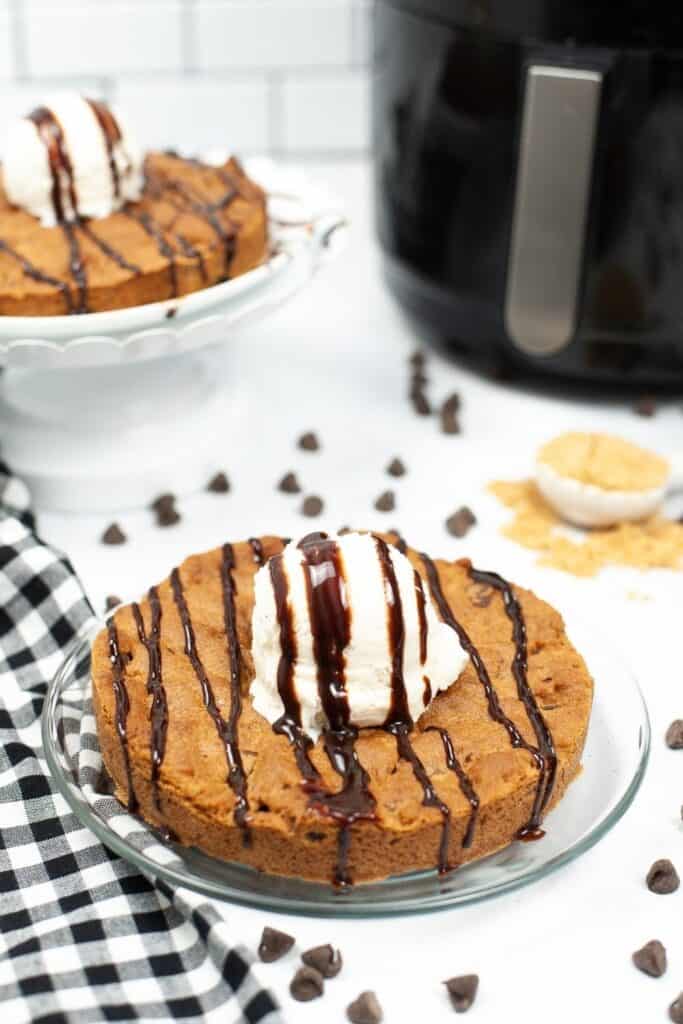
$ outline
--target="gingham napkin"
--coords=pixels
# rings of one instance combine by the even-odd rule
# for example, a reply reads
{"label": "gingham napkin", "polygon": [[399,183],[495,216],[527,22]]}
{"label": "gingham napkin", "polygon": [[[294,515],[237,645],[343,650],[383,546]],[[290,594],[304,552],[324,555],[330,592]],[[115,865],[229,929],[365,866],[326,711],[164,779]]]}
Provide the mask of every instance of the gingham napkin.
{"label": "gingham napkin", "polygon": [[41,746],[40,716],[48,682],[61,663],[65,646],[94,616],[69,562],[36,538],[26,490],[0,463],[0,1013],[3,1024],[66,1024],[104,1021],[203,1020],[225,1024],[282,1024],[272,995],[260,985],[250,953],[232,944],[227,921],[203,900],[186,890],[151,882],[123,860],[112,854],[81,824],[51,782]]}

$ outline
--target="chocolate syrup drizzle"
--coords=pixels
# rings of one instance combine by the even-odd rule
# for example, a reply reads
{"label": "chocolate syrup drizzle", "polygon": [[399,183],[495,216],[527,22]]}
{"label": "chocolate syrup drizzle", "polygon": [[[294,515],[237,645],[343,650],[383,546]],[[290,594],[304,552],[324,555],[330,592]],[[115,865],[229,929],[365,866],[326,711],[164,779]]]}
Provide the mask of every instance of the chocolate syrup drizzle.
{"label": "chocolate syrup drizzle", "polygon": [[249,804],[247,796],[247,777],[244,768],[239,745],[239,732],[238,728],[242,710],[242,699],[240,685],[242,662],[241,648],[238,635],[235,605],[236,586],[233,575],[235,565],[234,550],[231,544],[226,543],[222,550],[221,572],[224,618],[230,669],[230,710],[224,734],[229,763],[229,782],[236,798],[234,820],[242,830],[245,843],[251,843],[251,834],[248,827],[248,818]]}
{"label": "chocolate syrup drizzle", "polygon": [[67,283],[51,276],[37,267],[29,260],[10,246],[6,241],[0,239],[0,251],[5,253],[19,263],[24,274],[36,282],[47,284],[58,289],[64,297],[68,313],[74,313],[73,300]]}
{"label": "chocolate syrup drizzle", "polygon": [[543,764],[530,824],[523,829],[520,838],[527,839],[540,838],[544,833],[539,827],[541,816],[551,797],[555,782],[557,767],[557,757],[551,732],[544,718],[528,681],[528,654],[526,626],[521,607],[509,583],[497,573],[469,568],[470,577],[477,582],[492,587],[501,594],[505,611],[512,624],[515,652],[512,663],[512,673],[517,685],[518,696],[523,703],[528,717],[533,727]]}
{"label": "chocolate syrup drizzle", "polygon": [[[540,826],[542,813],[550,798],[555,777],[556,761],[552,739],[549,732],[541,750],[526,741],[516,726],[503,710],[485,664],[479,652],[462,626],[455,617],[442,589],[437,568],[429,556],[422,552],[420,557],[424,565],[431,593],[443,621],[456,631],[462,647],[468,654],[487,698],[488,711],[491,718],[506,729],[513,748],[521,748],[530,753],[539,772],[539,778],[530,818],[518,833],[518,838],[526,840],[541,838],[544,833]],[[515,609],[507,612],[512,621],[516,652],[513,662],[513,673],[520,673],[526,683],[526,630],[518,628],[524,624],[521,609],[513,596]],[[516,674],[518,692],[533,725],[536,714],[541,717],[528,683],[521,686]],[[480,573],[476,578],[500,590],[506,587],[511,592],[509,584],[494,574]]]}
{"label": "chocolate syrup drizzle", "polygon": [[70,222],[65,222],[60,225],[66,239],[69,250],[69,266],[71,275],[78,289],[78,301],[72,312],[82,314],[89,312],[88,301],[88,285],[79,242],[76,233],[76,227]]}
{"label": "chocolate syrup drizzle", "polygon": [[168,262],[172,294],[175,298],[178,294],[178,280],[175,249],[168,242],[160,225],[145,211],[135,211],[126,206],[123,211],[128,217],[138,223],[142,228],[156,243],[159,252]]}
{"label": "chocolate syrup drizzle", "polygon": [[132,609],[140,642],[146,647],[148,658],[147,692],[152,698],[150,709],[150,734],[151,776],[154,802],[157,810],[161,811],[159,787],[159,774],[165,753],[168,724],[168,709],[166,693],[162,680],[160,634],[162,613],[160,600],[156,587],[151,587],[148,593],[151,621],[149,635],[146,631],[141,611],[137,603],[132,604]]}
{"label": "chocolate syrup drizzle", "polygon": [[462,840],[462,847],[466,849],[471,846],[476,825],[480,803],[478,795],[469,776],[458,759],[450,736],[447,730],[440,726],[428,726],[426,731],[435,731],[440,734],[444,749],[447,766],[456,776],[462,792],[468,801],[471,809],[469,821]]}
{"label": "chocolate syrup drizzle", "polygon": [[82,233],[110,259],[123,269],[135,275],[139,275],[142,271],[139,266],[129,261],[116,249],[97,235],[86,221],[80,220],[79,227]]}
{"label": "chocolate syrup drizzle", "polygon": [[396,740],[399,757],[410,764],[414,775],[423,790],[423,806],[436,808],[442,814],[442,830],[438,860],[439,873],[443,874],[450,870],[448,859],[451,828],[451,815],[449,807],[439,797],[425,769],[410,740],[413,723],[410,713],[403,671],[403,663],[405,639],[405,626],[400,592],[388,546],[380,537],[374,537],[384,581],[388,613],[389,642],[392,659],[392,674],[391,681],[392,693],[390,709],[384,727]]}
{"label": "chocolate syrup drizzle", "polygon": [[253,559],[257,566],[263,566],[265,562],[265,558],[263,545],[260,539],[255,537],[247,539],[252,551]]}
{"label": "chocolate syrup drizzle", "polygon": [[101,131],[107,154],[111,177],[114,196],[118,199],[121,195],[120,179],[119,172],[115,157],[115,147],[121,143],[122,137],[119,125],[111,110],[104,104],[96,100],[86,99],[97,121]]}
{"label": "chocolate syrup drizzle", "polygon": [[401,554],[405,554],[407,550],[407,543],[400,533],[396,530],[391,530],[387,531],[395,538],[394,546]]}
{"label": "chocolate syrup drizzle", "polygon": [[[226,722],[216,704],[214,693],[202,660],[197,650],[195,634],[179,571],[176,567],[170,577],[172,592],[184,632],[184,650],[191,663],[200,686],[204,705],[223,744],[228,768],[227,782],[237,797],[233,819],[242,830],[245,846],[250,843],[251,837],[246,818],[246,778],[243,770],[237,737],[236,726],[239,712],[231,705],[231,721]],[[228,608],[233,591],[231,577],[232,563],[230,554],[224,548],[222,575],[225,611],[229,615]],[[231,692],[234,668],[239,668],[231,662]],[[234,624],[234,618],[226,620],[226,630],[230,621]]]}
{"label": "chocolate syrup drizzle", "polygon": [[[40,106],[30,112],[27,117],[35,126],[39,136],[46,149],[52,181],[51,199],[56,221],[61,224],[68,219],[76,219],[78,215],[78,203],[74,179],[73,169],[66,145],[61,125],[53,112],[48,107]],[[65,214],[62,189],[68,194],[72,214],[71,218],[67,218]]]}
{"label": "chocolate syrup drizzle", "polygon": [[217,215],[218,211],[228,206],[237,195],[236,191],[232,188],[221,199],[214,203],[202,201],[182,182],[173,178],[162,178],[150,175],[147,167],[145,168],[146,186],[150,193],[159,196],[164,192],[169,191],[173,192],[180,196],[186,205],[183,209],[188,209],[197,217],[207,223],[214,232],[224,249],[226,275],[233,260],[235,251],[236,231],[234,225],[225,226]]}
{"label": "chocolate syrup drizzle", "polygon": [[108,635],[109,658],[112,669],[112,682],[115,699],[115,722],[124,761],[128,791],[127,807],[130,813],[135,813],[138,807],[138,803],[133,786],[127,730],[127,721],[130,705],[128,693],[125,682],[125,668],[119,645],[117,629],[113,618],[108,621],[107,627]]}
{"label": "chocolate syrup drizzle", "polygon": [[[77,290],[77,301],[73,298],[69,285],[38,268],[0,238],[0,249],[19,263],[24,273],[32,279],[59,289],[65,300],[67,314],[89,312],[87,277],[76,227],[110,259],[123,269],[138,276],[142,271],[140,267],[126,259],[124,255],[97,235],[79,214],[73,168],[61,125],[52,110],[39,106],[28,115],[46,148],[52,180],[51,198],[55,219],[64,232],[69,252],[69,269]],[[157,195],[166,190],[176,192],[185,202],[187,207],[177,207],[180,213],[187,209],[210,225],[224,248],[226,277],[234,257],[236,244],[236,228],[232,223],[226,227],[216,215],[220,211],[226,209],[240,193],[239,185],[227,171],[212,167],[228,190],[215,202],[204,202],[194,195],[182,182],[175,179],[150,178],[146,172],[145,190]],[[115,157],[115,147],[121,143],[122,135],[116,118],[105,104],[88,99],[88,103],[97,119],[106,147],[114,195],[119,199],[121,194],[120,174]],[[155,242],[160,253],[168,262],[172,296],[176,297],[179,293],[176,251],[167,239],[163,227],[146,211],[135,211],[128,205],[122,212],[137,222]],[[196,260],[203,283],[209,279],[203,254],[182,235],[176,233],[175,238],[183,255]],[[64,191],[68,195],[71,215],[67,216],[64,207]],[[200,166],[200,161],[191,161]]]}
{"label": "chocolate syrup drizzle", "polygon": [[197,264],[203,283],[208,281],[208,274],[204,257],[201,251],[194,246],[186,239],[184,235],[177,233],[175,236],[180,246],[183,255],[195,260]]}
{"label": "chocolate syrup drizzle", "polygon": [[350,710],[345,687],[345,663],[344,650],[350,640],[350,616],[346,598],[343,566],[337,543],[321,533],[313,533],[304,538],[298,545],[302,552],[319,694],[328,725],[323,734],[323,747],[332,767],[342,780],[341,789],[334,794],[328,791],[310,758],[312,741],[302,729],[300,705],[293,686],[293,673],[297,655],[296,642],[288,596],[288,583],[280,555],[270,559],[269,566],[280,630],[281,652],[277,677],[278,689],[285,711],[273,727],[276,732],[286,735],[292,745],[311,807],[334,820],[339,826],[337,858],[333,879],[334,884],[342,888],[352,883],[348,873],[348,857],[351,827],[357,820],[374,820],[376,803],[369,789],[369,777],[360,762],[355,748],[357,730],[350,722]]}

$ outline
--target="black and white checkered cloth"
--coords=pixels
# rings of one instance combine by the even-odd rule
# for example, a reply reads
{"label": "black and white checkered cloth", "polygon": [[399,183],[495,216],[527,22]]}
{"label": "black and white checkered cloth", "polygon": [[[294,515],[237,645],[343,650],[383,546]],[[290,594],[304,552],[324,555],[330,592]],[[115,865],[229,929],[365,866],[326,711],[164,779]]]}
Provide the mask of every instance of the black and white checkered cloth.
{"label": "black and white checkered cloth", "polygon": [[251,955],[231,942],[226,922],[206,901],[187,890],[152,882],[112,853],[84,828],[51,782],[41,744],[40,716],[48,683],[61,663],[65,646],[93,620],[93,613],[69,562],[36,538],[26,490],[0,463],[0,1011],[2,1024],[68,1024],[72,1022],[193,1020],[219,1021],[223,1024],[282,1024],[274,998],[260,985]]}

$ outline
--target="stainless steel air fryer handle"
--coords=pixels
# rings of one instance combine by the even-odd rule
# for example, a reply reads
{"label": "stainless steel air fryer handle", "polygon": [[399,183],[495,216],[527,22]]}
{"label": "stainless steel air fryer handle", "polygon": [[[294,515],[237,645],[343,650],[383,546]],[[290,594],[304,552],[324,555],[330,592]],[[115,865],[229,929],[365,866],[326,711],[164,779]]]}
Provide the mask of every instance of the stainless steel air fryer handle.
{"label": "stainless steel air fryer handle", "polygon": [[595,140],[603,79],[602,71],[532,63],[526,72],[504,316],[506,330],[513,344],[525,353],[540,356],[555,354],[570,344],[575,332],[588,208],[591,194]]}

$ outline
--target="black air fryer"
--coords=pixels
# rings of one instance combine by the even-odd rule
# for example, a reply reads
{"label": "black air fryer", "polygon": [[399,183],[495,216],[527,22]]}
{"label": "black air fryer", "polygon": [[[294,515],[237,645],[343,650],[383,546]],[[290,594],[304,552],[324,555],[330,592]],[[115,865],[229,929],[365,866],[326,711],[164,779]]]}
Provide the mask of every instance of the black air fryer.
{"label": "black air fryer", "polygon": [[506,354],[522,367],[576,377],[618,381],[683,381],[683,10],[673,3],[551,0],[376,0],[373,116],[378,224],[389,285],[407,310],[443,340],[476,352]]}

